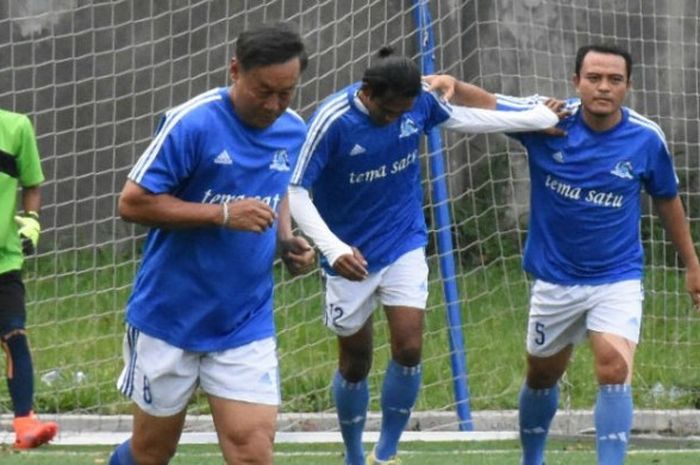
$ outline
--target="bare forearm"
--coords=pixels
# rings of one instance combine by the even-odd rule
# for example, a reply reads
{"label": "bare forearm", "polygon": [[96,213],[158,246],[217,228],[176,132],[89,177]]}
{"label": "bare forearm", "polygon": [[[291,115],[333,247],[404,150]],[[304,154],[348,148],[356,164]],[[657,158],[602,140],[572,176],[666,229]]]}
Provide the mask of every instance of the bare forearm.
{"label": "bare forearm", "polygon": [[40,210],[41,202],[41,191],[39,186],[35,186],[31,187],[26,187],[22,188],[21,201],[23,211],[28,212],[30,211],[37,212]]}
{"label": "bare forearm", "polygon": [[223,225],[223,207],[219,204],[207,204],[184,201],[168,194],[152,194],[129,180],[119,199],[118,210],[123,220],[149,226],[172,228],[209,227]]}
{"label": "bare forearm", "polygon": [[496,109],[497,99],[495,95],[475,85],[460,81],[456,81],[454,96],[451,102],[457,105],[486,109]]}
{"label": "bare forearm", "polygon": [[694,245],[690,234],[690,230],[685,215],[684,209],[680,199],[677,195],[674,199],[654,199],[654,203],[658,214],[669,237],[685,266],[689,270],[696,270],[700,269],[700,265]]}
{"label": "bare forearm", "polygon": [[278,228],[277,233],[278,241],[288,240],[293,236],[293,232],[292,223],[289,206],[289,197],[287,194],[280,203],[278,215]]}

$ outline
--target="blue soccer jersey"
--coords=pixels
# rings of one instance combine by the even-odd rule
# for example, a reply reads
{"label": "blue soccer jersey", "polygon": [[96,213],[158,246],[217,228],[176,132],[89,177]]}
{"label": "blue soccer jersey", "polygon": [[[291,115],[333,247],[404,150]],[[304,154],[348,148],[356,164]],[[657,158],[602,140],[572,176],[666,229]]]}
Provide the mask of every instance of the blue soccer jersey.
{"label": "blue soccer jersey", "polygon": [[427,230],[422,210],[423,201],[419,157],[419,147],[422,134],[450,117],[450,108],[432,94],[424,91],[420,93],[411,109],[394,122],[383,126],[373,123],[357,96],[360,84],[356,83],[328,97],[309,121],[309,134],[292,177],[292,183],[312,191],[313,201],[321,216],[333,233],[345,243],[358,248],[368,262],[368,271],[374,272],[392,263],[406,252],[424,246],[427,242]]}
{"label": "blue soccer jersey", "polygon": [[[656,124],[626,107],[622,107],[622,119],[615,127],[599,133],[590,129],[583,120],[577,98],[567,101],[574,113],[558,125],[567,132],[563,138],[533,132],[510,135],[527,147],[531,184],[530,217],[524,256],[524,268],[536,278],[565,285],[610,283],[628,279],[640,279],[643,274],[643,251],[640,234],[641,203],[640,196],[642,189],[654,197],[671,198],[677,195],[677,179],[663,132]],[[499,109],[520,108],[518,99],[499,97]]]}
{"label": "blue soccer jersey", "polygon": [[[272,266],[275,254],[277,224],[263,233],[245,232],[222,228],[167,229],[152,227],[146,240],[142,261],[127,308],[127,322],[145,333],[184,349],[194,351],[216,351],[231,348],[274,335]],[[200,95],[169,111],[162,120],[152,142],[129,174],[129,179],[154,194],[169,194],[188,202],[221,203],[257,197],[276,211],[286,193],[290,176],[305,136],[306,129],[303,120],[289,109],[269,127],[262,129],[249,127],[236,116],[227,88],[220,88]]]}

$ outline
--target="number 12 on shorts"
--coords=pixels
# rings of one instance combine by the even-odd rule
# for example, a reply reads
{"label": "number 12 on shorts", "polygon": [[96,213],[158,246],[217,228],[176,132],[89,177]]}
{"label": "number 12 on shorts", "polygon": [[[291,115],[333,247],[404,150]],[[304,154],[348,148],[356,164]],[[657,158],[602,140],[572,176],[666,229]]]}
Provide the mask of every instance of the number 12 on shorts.
{"label": "number 12 on shorts", "polygon": [[342,308],[332,303],[327,305],[327,308],[325,314],[325,323],[328,327],[330,322],[334,326],[338,326],[337,321],[343,316],[344,312]]}

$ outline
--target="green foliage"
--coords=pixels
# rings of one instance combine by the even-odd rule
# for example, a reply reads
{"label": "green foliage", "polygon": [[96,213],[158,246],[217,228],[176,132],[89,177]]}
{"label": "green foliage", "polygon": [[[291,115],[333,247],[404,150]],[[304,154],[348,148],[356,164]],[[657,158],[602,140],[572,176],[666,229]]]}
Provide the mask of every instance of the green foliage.
{"label": "green foliage", "polygon": [[[25,275],[29,300],[29,335],[34,355],[36,378],[36,410],[44,412],[123,413],[129,412],[129,404],[117,391],[115,383],[122,366],[123,311],[138,262],[135,255],[93,250],[89,252],[74,251],[31,259]],[[515,408],[524,370],[524,349],[529,283],[520,268],[520,257],[516,255],[493,260],[478,267],[459,266],[457,281],[462,298],[461,305],[462,333],[465,340],[471,402],[473,410]],[[655,268],[648,273],[642,342],[637,356],[634,380],[635,405],[639,408],[695,408],[700,402],[700,378],[697,361],[700,357],[700,324],[684,291],[683,275],[674,269]],[[322,325],[322,285],[317,271],[302,278],[290,279],[281,268],[276,268],[278,287],[276,295],[276,318],[283,385],[283,412],[331,411],[330,381],[337,366],[336,338]],[[452,377],[446,320],[436,259],[432,256],[429,307],[425,327],[423,387],[416,410],[453,410]],[[585,345],[578,349],[563,384],[562,406],[574,408],[591,408],[596,392],[590,352]],[[374,319],[375,343],[374,362],[370,377],[371,409],[378,410],[382,376],[390,354],[386,321],[382,312],[377,311]],[[5,383],[0,386],[0,411],[11,411]],[[192,406],[192,412],[207,412],[204,396],[198,396]],[[57,370],[57,377],[49,383],[42,381],[42,377]]]}
{"label": "green foliage", "polygon": [[[641,236],[645,249],[647,263],[658,266],[678,267],[679,263],[675,248],[665,233],[661,221],[654,213],[653,202],[649,196],[643,196],[642,204],[644,213],[641,224]],[[679,171],[680,182],[679,193],[684,205],[686,215],[689,219],[691,238],[700,238],[700,196],[697,189],[700,184],[700,170],[687,168]],[[676,153],[673,158],[680,159],[684,154]]]}
{"label": "green foliage", "polygon": [[475,266],[488,264],[503,257],[511,257],[520,254],[522,240],[516,219],[512,217],[511,193],[512,187],[512,178],[510,170],[509,153],[498,150],[471,168],[470,173],[471,187],[467,193],[452,201],[455,225],[454,234],[461,261],[466,266]]}

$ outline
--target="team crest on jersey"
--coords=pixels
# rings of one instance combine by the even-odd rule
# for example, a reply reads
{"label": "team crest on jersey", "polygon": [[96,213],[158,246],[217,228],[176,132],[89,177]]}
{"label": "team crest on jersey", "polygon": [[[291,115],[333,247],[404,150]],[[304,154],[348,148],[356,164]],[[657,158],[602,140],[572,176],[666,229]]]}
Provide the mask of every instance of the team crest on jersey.
{"label": "team crest on jersey", "polygon": [[617,163],[610,173],[618,177],[625,179],[634,179],[632,163],[628,161],[622,161]]}
{"label": "team crest on jersey", "polygon": [[399,138],[408,137],[418,132],[419,130],[415,122],[409,117],[405,116],[401,121],[401,125]]}
{"label": "team crest on jersey", "polygon": [[558,151],[552,154],[552,158],[558,163],[564,163],[565,159],[564,158],[564,154],[560,151]]}
{"label": "team crest on jersey", "polygon": [[273,159],[269,166],[270,170],[283,171],[289,171],[290,169],[289,161],[287,151],[283,149],[275,151],[273,155]]}

